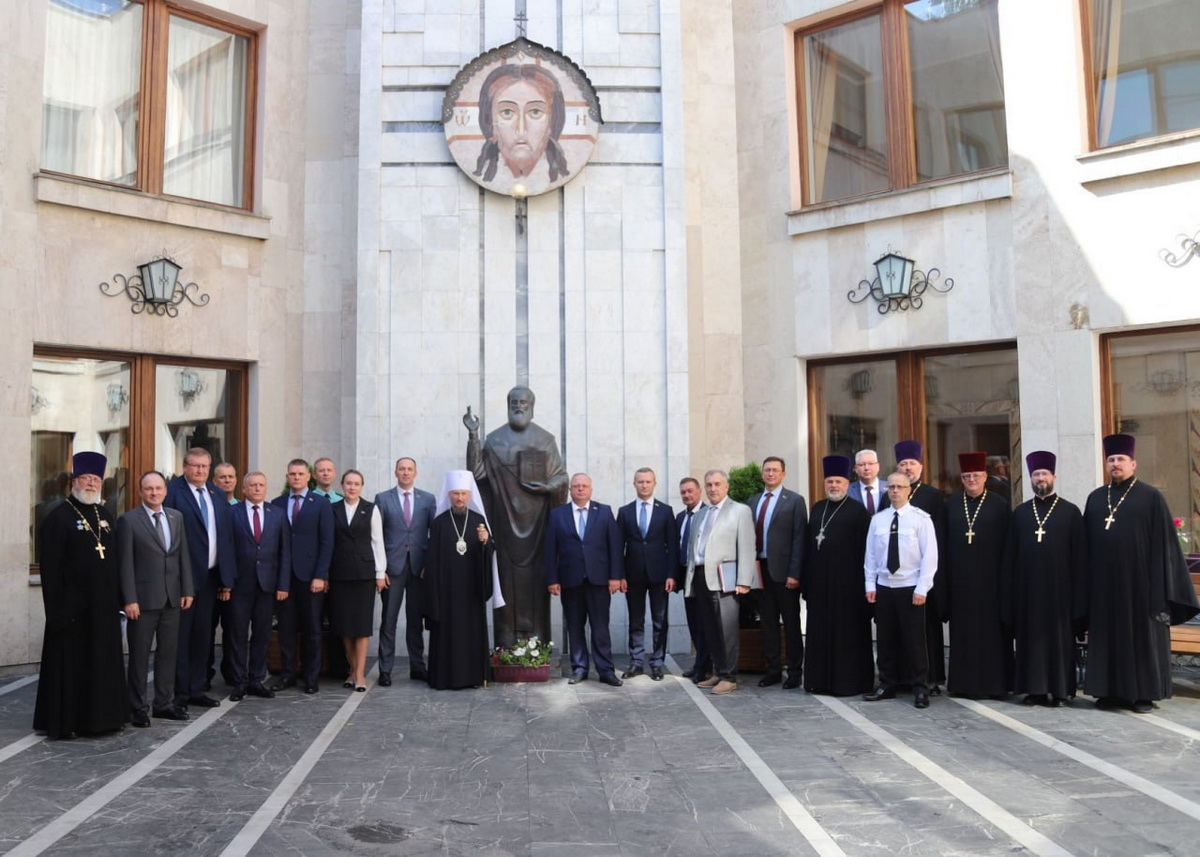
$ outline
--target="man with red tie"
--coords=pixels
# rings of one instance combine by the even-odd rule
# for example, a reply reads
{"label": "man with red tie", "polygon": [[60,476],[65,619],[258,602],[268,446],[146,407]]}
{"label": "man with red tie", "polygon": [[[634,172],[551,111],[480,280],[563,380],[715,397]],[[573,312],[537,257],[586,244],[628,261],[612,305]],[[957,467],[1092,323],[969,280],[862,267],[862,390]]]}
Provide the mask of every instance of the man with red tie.
{"label": "man with red tie", "polygon": [[886,486],[878,479],[879,463],[877,451],[870,449],[864,449],[857,452],[854,457],[854,471],[857,479],[849,485],[847,496],[851,499],[863,504],[870,515],[889,507]]}

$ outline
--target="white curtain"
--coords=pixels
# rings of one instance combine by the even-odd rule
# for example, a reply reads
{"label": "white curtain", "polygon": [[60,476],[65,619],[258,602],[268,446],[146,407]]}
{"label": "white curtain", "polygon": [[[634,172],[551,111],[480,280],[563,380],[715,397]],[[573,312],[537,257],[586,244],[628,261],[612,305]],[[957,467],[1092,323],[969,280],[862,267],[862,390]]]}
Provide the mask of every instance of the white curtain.
{"label": "white curtain", "polygon": [[1119,49],[1123,0],[1091,0],[1092,57],[1096,118],[1096,145],[1101,147],[1109,145],[1115,115],[1119,69]]}

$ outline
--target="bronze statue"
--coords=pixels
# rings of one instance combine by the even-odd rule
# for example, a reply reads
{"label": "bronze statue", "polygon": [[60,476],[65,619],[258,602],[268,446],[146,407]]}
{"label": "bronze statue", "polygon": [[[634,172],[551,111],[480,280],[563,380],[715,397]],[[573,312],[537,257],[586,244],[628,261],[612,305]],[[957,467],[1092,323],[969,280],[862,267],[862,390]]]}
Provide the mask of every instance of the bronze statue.
{"label": "bronze statue", "polygon": [[476,479],[495,536],[501,589],[506,605],[493,611],[495,646],[513,646],[517,638],[537,635],[540,640],[551,640],[549,596],[542,567],[542,546],[550,508],[565,502],[568,479],[554,436],[533,422],[535,395],[527,387],[517,386],[508,392],[508,423],[489,433],[481,446],[479,431],[480,422],[468,406],[463,422],[469,433],[465,465]]}

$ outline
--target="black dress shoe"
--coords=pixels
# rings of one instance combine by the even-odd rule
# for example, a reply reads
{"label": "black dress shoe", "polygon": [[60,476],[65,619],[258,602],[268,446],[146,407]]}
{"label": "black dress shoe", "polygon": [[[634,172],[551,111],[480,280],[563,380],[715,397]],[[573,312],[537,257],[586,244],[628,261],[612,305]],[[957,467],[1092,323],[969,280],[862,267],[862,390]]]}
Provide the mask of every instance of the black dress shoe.
{"label": "black dress shoe", "polygon": [[788,690],[799,688],[801,684],[801,678],[797,675],[793,676],[790,672],[788,678],[783,683],[783,689]]}
{"label": "black dress shoe", "polygon": [[391,673],[388,671],[380,671],[377,683],[380,686],[387,687],[392,685]]}
{"label": "black dress shoe", "polygon": [[622,680],[616,677],[615,673],[606,673],[599,676],[599,681],[604,684],[614,687],[619,687],[623,684]]}
{"label": "black dress shoe", "polygon": [[176,721],[189,721],[189,714],[181,708],[175,707],[176,708],[156,709],[153,710],[153,717],[161,719],[166,719]]}
{"label": "black dress shoe", "polygon": [[929,694],[927,690],[923,688],[919,688],[915,691],[914,698],[914,706],[918,709],[923,709],[928,708],[930,703],[929,698]]}
{"label": "black dress shoe", "polygon": [[768,674],[758,681],[758,686],[762,688],[769,687],[778,684],[782,681],[782,676],[779,674]]}
{"label": "black dress shoe", "polygon": [[1114,697],[1101,697],[1096,700],[1095,705],[1098,708],[1102,710],[1118,710],[1121,706],[1121,701]]}
{"label": "black dress shoe", "polygon": [[696,675],[696,671],[693,669],[689,669],[682,672],[682,677],[686,678],[691,679]]}
{"label": "black dress shoe", "polygon": [[424,669],[415,669],[410,671],[410,679],[414,681],[428,681],[428,672]]}
{"label": "black dress shoe", "polygon": [[1154,708],[1153,702],[1149,700],[1135,700],[1131,707],[1133,712],[1143,714],[1152,712]]}
{"label": "black dress shoe", "polygon": [[279,691],[296,686],[297,682],[296,677],[291,677],[289,678],[280,678],[275,680],[268,686],[270,691]]}
{"label": "black dress shoe", "polygon": [[1066,700],[1062,698],[1051,696],[1053,697],[1049,697],[1048,707],[1057,708],[1062,707],[1066,704]]}
{"label": "black dress shoe", "polygon": [[660,667],[651,667],[651,671],[650,675],[653,681],[662,681],[664,677],[664,670]]}
{"label": "black dress shoe", "polygon": [[587,680],[587,673],[584,671],[575,670],[567,684],[574,685]]}
{"label": "black dress shoe", "polygon": [[935,684],[928,690],[927,694],[930,696],[942,696],[942,690],[939,685]]}
{"label": "black dress shoe", "polygon": [[306,683],[304,690],[304,694],[316,694],[319,689],[317,683]]}
{"label": "black dress shoe", "polygon": [[188,704],[203,708],[212,708],[219,707],[220,703],[217,700],[205,695],[195,697],[188,698]]}
{"label": "black dress shoe", "polygon": [[698,684],[708,679],[711,675],[710,670],[705,672],[693,672],[692,679],[693,683]]}
{"label": "black dress shoe", "polygon": [[870,693],[864,694],[862,698],[866,701],[876,701],[888,699],[893,699],[897,696],[894,689],[884,687],[880,686]]}
{"label": "black dress shoe", "polygon": [[1048,694],[1027,694],[1022,701],[1024,703],[1022,704],[1031,706],[1036,705],[1047,705]]}
{"label": "black dress shoe", "polygon": [[243,700],[246,694],[245,688],[234,686],[228,697],[231,702],[237,702]]}
{"label": "black dress shoe", "polygon": [[150,719],[145,713],[133,713],[131,720],[132,726],[140,728],[148,728],[151,724]]}
{"label": "black dress shoe", "polygon": [[264,698],[274,698],[275,694],[273,691],[260,684],[252,684],[246,687],[246,693],[249,695]]}
{"label": "black dress shoe", "polygon": [[622,674],[622,679],[629,679],[646,674],[643,666],[637,665],[639,666],[632,666]]}

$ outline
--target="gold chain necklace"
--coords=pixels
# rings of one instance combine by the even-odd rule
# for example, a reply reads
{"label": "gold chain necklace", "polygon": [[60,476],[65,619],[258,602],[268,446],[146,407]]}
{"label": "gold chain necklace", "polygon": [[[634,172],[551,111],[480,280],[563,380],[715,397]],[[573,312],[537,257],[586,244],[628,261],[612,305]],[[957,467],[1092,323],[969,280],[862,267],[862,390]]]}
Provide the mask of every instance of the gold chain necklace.
{"label": "gold chain necklace", "polygon": [[87,520],[81,508],[68,497],[68,501],[78,514],[80,523],[82,524],[84,529],[94,537],[96,542],[95,550],[101,560],[105,559],[105,553],[106,549],[102,542],[102,538],[100,533],[102,525],[98,506],[94,507],[96,518],[96,526],[95,530]]}
{"label": "gold chain necklace", "polygon": [[979,502],[973,515],[970,513],[967,502],[967,495],[964,490],[963,497],[964,513],[967,519],[968,528],[965,534],[969,545],[973,544],[973,538],[975,534],[973,527],[974,523],[978,516],[983,504],[987,496],[986,488],[980,496]]}
{"label": "gold chain necklace", "polygon": [[1037,537],[1037,542],[1041,543],[1045,532],[1043,526],[1054,510],[1060,497],[1056,494],[1054,500],[1044,518],[1039,519],[1036,502],[1038,498],[1034,498],[1031,507],[1037,526],[1035,533]]}
{"label": "gold chain necklace", "polygon": [[1109,514],[1105,521],[1105,530],[1108,530],[1115,519],[1115,514],[1121,505],[1129,495],[1137,481],[1135,476],[1129,486],[1114,507],[1111,500],[1111,492],[1112,482],[1107,485],[1106,499]]}
{"label": "gold chain necklace", "polygon": [[815,539],[818,550],[821,548],[823,540],[826,538],[825,534],[825,530],[827,523],[831,523],[833,518],[842,507],[846,501],[847,497],[844,497],[834,510],[833,514],[826,521],[825,514],[832,503],[828,503],[823,509],[821,522],[818,533]]}

